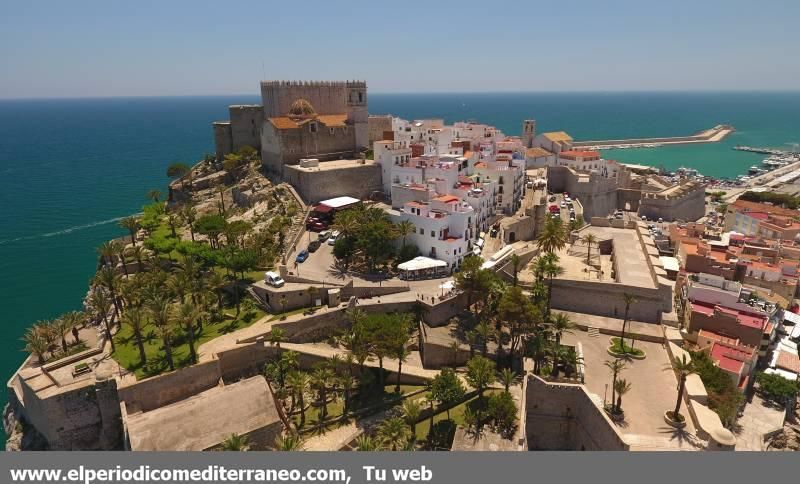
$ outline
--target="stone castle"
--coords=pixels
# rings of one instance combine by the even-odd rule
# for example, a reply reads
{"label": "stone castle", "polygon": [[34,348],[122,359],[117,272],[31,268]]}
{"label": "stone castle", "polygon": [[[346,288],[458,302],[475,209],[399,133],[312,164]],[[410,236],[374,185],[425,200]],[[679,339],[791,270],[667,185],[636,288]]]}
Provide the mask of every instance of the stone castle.
{"label": "stone castle", "polygon": [[230,120],[213,123],[216,157],[221,160],[226,154],[240,150],[243,146],[250,146],[260,151],[263,164],[268,173],[282,179],[285,177],[284,165],[297,165],[303,159],[316,159],[320,161],[355,158],[369,148],[367,85],[362,81],[262,81],[261,86],[262,105],[234,105],[229,107]]}

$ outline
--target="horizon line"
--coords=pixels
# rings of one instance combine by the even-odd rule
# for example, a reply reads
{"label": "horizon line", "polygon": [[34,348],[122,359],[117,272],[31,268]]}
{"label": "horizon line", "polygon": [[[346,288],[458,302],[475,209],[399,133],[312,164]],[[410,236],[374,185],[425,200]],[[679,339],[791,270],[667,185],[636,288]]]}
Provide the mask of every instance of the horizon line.
{"label": "horizon line", "polygon": [[[800,89],[667,89],[593,90],[510,90],[432,90],[384,91],[378,90],[369,92],[370,95],[439,95],[488,94],[677,94],[733,94],[738,93],[781,94],[800,94]],[[0,101],[29,101],[52,100],[87,100],[120,99],[186,98],[221,97],[236,97],[240,96],[255,97],[260,97],[260,93],[235,93],[215,94],[207,93],[205,94],[144,94],[128,95],[122,94],[90,96],[79,95],[73,96],[42,96],[0,97]]]}

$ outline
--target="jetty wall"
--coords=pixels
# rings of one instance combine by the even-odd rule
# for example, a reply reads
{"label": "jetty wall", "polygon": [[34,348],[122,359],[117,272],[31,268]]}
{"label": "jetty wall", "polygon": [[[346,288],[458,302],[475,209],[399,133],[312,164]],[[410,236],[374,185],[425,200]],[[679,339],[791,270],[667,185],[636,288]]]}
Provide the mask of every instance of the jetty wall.
{"label": "jetty wall", "polygon": [[[733,126],[725,125],[719,125],[709,130],[704,130],[691,136],[667,137],[639,138],[626,139],[604,140],[574,141],[573,147],[581,147],[592,146],[596,147],[618,145],[658,144],[675,144],[720,141],[734,130]],[[724,131],[728,132],[718,139],[711,140]]]}

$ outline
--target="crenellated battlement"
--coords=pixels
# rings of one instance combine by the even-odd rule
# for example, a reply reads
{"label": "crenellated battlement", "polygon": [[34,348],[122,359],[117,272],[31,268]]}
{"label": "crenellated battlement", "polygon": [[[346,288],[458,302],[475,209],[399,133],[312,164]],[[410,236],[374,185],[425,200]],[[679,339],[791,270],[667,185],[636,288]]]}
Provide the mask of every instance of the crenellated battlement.
{"label": "crenellated battlement", "polygon": [[367,88],[366,81],[350,80],[352,81],[315,81],[293,80],[265,80],[267,81],[261,81],[261,87],[337,87],[360,88]]}

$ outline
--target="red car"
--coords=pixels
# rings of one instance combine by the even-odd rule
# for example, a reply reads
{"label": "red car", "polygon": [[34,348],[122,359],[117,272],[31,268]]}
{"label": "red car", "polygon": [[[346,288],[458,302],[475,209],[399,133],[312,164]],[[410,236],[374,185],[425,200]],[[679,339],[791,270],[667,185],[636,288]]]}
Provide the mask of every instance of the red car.
{"label": "red car", "polygon": [[329,225],[327,221],[320,219],[316,217],[308,217],[306,224],[306,230],[319,231],[326,230]]}
{"label": "red car", "polygon": [[560,213],[560,208],[556,205],[550,205],[549,208],[550,213]]}

